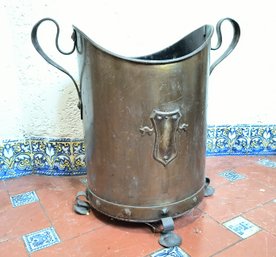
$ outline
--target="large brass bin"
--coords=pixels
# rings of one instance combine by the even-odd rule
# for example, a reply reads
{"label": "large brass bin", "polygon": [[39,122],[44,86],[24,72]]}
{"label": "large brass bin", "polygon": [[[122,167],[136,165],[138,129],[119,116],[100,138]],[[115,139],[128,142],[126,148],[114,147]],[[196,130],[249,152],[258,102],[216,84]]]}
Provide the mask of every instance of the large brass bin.
{"label": "large brass bin", "polygon": [[[201,202],[204,195],[205,185],[205,152],[206,130],[206,95],[208,78],[214,67],[232,51],[238,42],[240,33],[239,25],[232,19],[226,18],[219,21],[217,25],[218,43],[214,50],[218,49],[221,44],[221,24],[226,20],[233,24],[234,36],[228,48],[217,61],[210,65],[211,40],[214,28],[208,24],[197,29],[179,41],[163,50],[147,56],[129,58],[121,56],[104,49],[95,43],[77,28],[73,27],[74,48],[72,52],[76,49],[78,53],[80,76],[80,88],[76,85],[80,100],[79,106],[82,114],[85,137],[88,186],[87,191],[90,204],[98,211],[116,219],[138,222],[150,222],[159,220],[165,217],[178,217]],[[73,79],[63,68],[52,61],[42,50],[38,44],[36,34],[39,24],[46,20],[52,20],[58,26],[56,22],[49,18],[39,21],[34,27],[32,33],[33,43],[37,50],[48,62],[67,74]]]}

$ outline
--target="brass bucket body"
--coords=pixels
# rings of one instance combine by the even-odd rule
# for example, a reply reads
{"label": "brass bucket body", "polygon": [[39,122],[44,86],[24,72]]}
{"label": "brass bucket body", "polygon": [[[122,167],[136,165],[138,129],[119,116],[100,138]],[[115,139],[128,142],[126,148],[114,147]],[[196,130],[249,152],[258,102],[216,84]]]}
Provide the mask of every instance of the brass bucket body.
{"label": "brass bucket body", "polygon": [[114,54],[100,47],[90,39],[78,28],[74,27],[74,40],[78,55],[80,75],[80,104],[83,120],[85,139],[88,187],[87,192],[90,204],[98,211],[116,219],[138,222],[150,222],[159,220],[165,217],[177,217],[199,204],[204,196],[205,182],[206,109],[207,86],[209,75],[213,68],[233,50],[239,40],[239,27],[234,20],[227,18],[218,22],[217,28],[219,36],[221,23],[225,20],[230,21],[234,28],[234,37],[226,52],[210,67],[211,40],[214,28],[209,25],[202,26],[171,46],[159,52],[146,56],[130,58]]}

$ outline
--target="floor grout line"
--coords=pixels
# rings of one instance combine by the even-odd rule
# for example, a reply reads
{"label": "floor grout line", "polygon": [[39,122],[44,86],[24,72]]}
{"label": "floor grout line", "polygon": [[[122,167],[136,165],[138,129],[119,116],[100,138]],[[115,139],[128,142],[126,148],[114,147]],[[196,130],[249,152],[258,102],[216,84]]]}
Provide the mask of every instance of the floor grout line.
{"label": "floor grout line", "polygon": [[210,257],[214,257],[219,254],[236,245],[241,242],[245,240],[245,239],[240,238],[240,240],[237,240],[239,241],[233,243],[226,247],[211,255]]}
{"label": "floor grout line", "polygon": [[48,214],[46,209],[43,205],[39,199],[39,204],[43,212],[43,213],[47,218],[47,219],[51,225],[53,227],[54,227],[53,223]]}

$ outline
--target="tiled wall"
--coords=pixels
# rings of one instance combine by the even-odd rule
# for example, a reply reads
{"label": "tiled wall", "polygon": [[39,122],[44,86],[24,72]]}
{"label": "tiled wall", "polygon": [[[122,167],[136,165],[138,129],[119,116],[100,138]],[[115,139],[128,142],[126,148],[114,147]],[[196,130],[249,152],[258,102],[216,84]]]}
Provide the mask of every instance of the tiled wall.
{"label": "tiled wall", "polygon": [[[65,139],[37,138],[28,138],[23,140],[6,140],[0,142],[0,179],[4,179],[31,174],[39,174],[55,176],[80,175],[86,173],[85,160],[85,151],[83,139]],[[276,125],[240,125],[238,126],[209,126],[207,132],[206,155],[267,155],[276,154]]]}
{"label": "tiled wall", "polygon": [[83,140],[58,139],[40,138],[30,138],[30,139],[10,141],[2,141],[0,144],[0,179],[16,177],[18,176],[32,174],[40,174],[56,176],[71,175],[80,175],[86,173],[85,164],[85,152]]}
{"label": "tiled wall", "polygon": [[209,126],[207,132],[207,137],[206,150],[207,155],[265,155],[276,154],[276,125],[240,125],[238,126]]}

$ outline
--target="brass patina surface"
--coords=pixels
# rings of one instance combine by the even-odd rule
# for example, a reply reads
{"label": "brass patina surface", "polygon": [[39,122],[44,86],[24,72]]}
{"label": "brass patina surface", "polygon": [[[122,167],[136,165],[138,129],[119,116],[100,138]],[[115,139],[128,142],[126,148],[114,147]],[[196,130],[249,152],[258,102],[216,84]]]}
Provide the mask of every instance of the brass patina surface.
{"label": "brass patina surface", "polygon": [[[107,215],[118,219],[137,222],[155,221],[167,216],[176,218],[200,203],[204,195],[205,175],[206,105],[207,86],[209,76],[217,64],[225,58],[235,47],[239,39],[240,30],[238,24],[230,18],[219,20],[217,25],[218,43],[214,50],[218,49],[221,44],[221,37],[220,28],[223,21],[227,20],[233,25],[234,31],[233,39],[229,46],[219,59],[210,65],[211,38],[214,30],[212,26],[205,25],[197,29],[173,45],[159,52],[146,56],[129,58],[117,55],[106,50],[97,45],[75,26],[73,37],[78,55],[80,74],[80,87],[78,91],[85,135],[88,187],[87,192],[90,203],[97,210]],[[36,47],[48,62],[66,73],[63,69],[46,56],[40,48]],[[33,34],[33,44],[39,46],[35,36]],[[41,21],[34,28],[35,33]]]}

